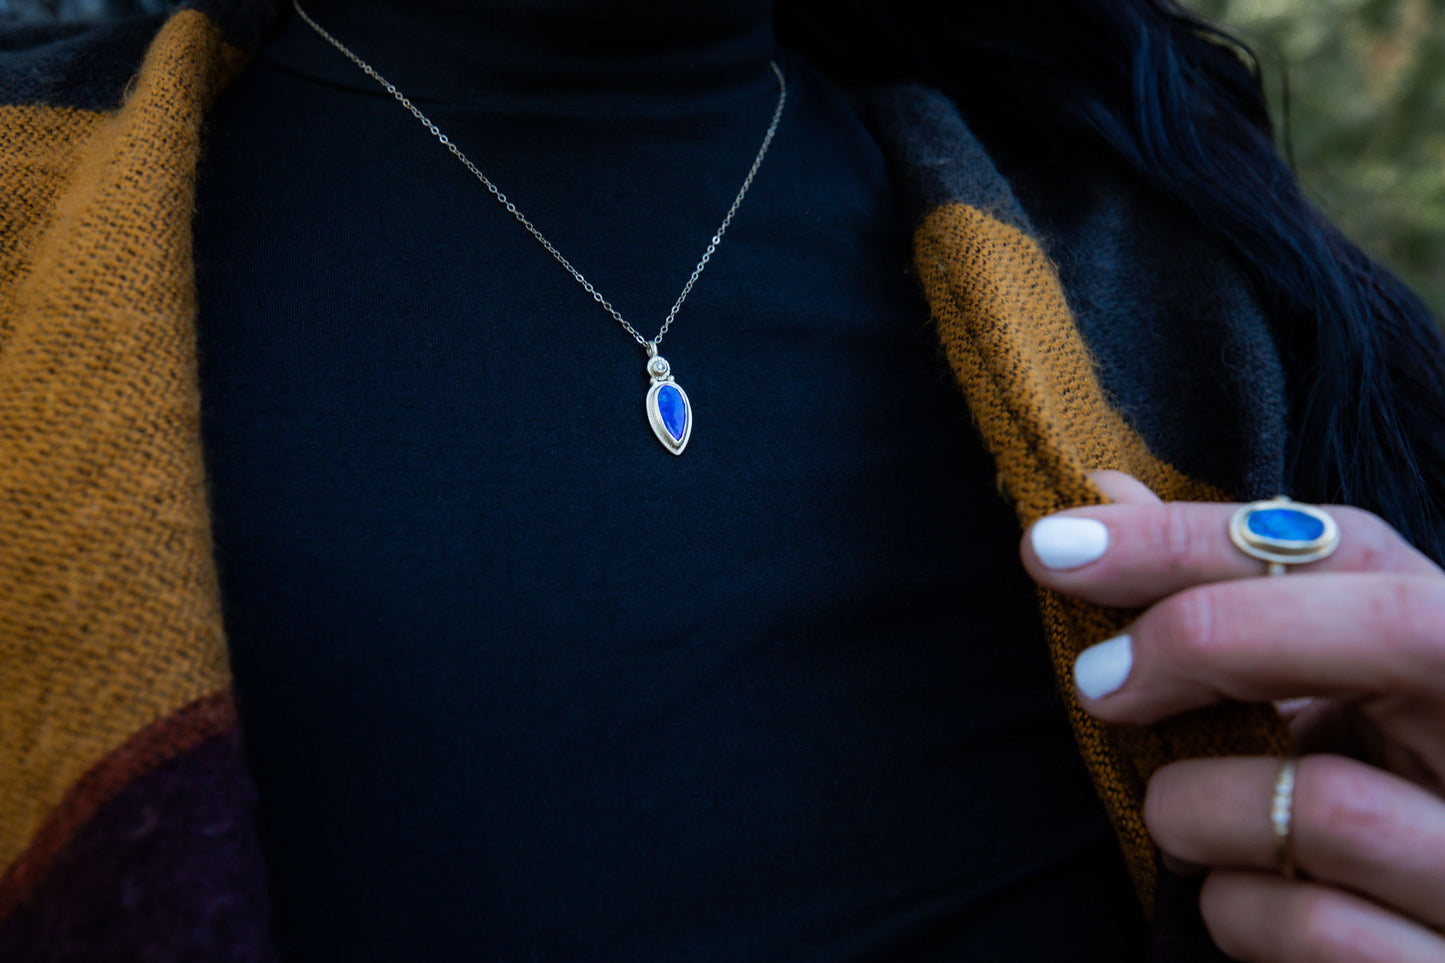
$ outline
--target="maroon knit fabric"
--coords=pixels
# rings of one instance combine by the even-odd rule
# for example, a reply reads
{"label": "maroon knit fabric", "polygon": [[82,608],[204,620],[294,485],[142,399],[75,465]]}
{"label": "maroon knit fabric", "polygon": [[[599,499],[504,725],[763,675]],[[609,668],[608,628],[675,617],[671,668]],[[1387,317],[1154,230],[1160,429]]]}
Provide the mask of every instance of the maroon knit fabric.
{"label": "maroon knit fabric", "polygon": [[139,777],[111,800],[73,837],[27,900],[0,924],[0,960],[33,963],[271,963],[277,958],[272,948],[261,857],[252,816],[252,791],[235,731],[206,740],[192,750]]}

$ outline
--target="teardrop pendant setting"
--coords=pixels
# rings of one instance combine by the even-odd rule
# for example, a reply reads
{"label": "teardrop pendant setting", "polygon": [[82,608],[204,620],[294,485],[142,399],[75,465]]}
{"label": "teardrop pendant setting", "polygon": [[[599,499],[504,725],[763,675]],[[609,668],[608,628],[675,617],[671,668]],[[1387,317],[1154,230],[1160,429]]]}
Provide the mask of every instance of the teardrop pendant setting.
{"label": "teardrop pendant setting", "polygon": [[690,439],[693,421],[690,403],[684,390],[672,378],[669,362],[656,353],[656,345],[648,345],[649,360],[646,369],[651,381],[645,404],[649,424],[660,443],[674,455],[680,455]]}

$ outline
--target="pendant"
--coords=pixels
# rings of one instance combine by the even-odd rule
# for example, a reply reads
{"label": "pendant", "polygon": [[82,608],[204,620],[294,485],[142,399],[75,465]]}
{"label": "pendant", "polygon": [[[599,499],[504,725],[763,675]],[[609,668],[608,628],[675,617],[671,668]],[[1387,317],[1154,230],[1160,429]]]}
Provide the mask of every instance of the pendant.
{"label": "pendant", "polygon": [[646,369],[651,379],[645,405],[649,423],[660,443],[675,455],[680,455],[690,439],[692,428],[692,415],[690,403],[684,390],[673,380],[668,362],[656,353],[656,348],[649,345],[649,359]]}

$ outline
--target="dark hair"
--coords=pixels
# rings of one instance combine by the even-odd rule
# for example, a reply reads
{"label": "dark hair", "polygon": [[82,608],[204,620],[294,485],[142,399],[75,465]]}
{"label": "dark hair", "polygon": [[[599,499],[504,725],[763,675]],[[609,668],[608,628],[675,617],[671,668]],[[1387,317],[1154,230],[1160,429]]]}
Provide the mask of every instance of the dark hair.
{"label": "dark hair", "polygon": [[1313,501],[1350,503],[1375,511],[1436,560],[1445,562],[1445,345],[1420,297],[1354,246],[1308,202],[1291,170],[1276,150],[1258,68],[1244,45],[1169,0],[954,0],[778,0],[778,29],[781,36],[841,80],[864,83],[921,76],[951,94],[986,139],[1058,141],[1060,133],[1083,139],[1115,158],[1130,174],[1171,201],[1232,250],[1264,303],[1287,366],[1290,392],[1290,475],[1296,497]]}

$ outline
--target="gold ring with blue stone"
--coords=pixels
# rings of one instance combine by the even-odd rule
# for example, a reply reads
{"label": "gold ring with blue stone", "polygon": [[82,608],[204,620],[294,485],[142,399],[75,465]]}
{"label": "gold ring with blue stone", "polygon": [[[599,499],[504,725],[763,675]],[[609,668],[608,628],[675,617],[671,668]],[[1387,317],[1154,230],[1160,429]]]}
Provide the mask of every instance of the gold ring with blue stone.
{"label": "gold ring with blue stone", "polygon": [[1338,526],[1326,512],[1314,506],[1298,503],[1282,495],[1269,500],[1243,505],[1231,518],[1229,529],[1230,538],[1243,552],[1268,563],[1270,575],[1283,575],[1289,565],[1318,561],[1331,555],[1338,547],[1340,538]]}

